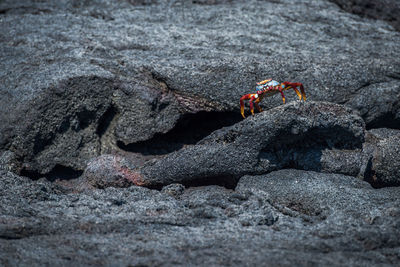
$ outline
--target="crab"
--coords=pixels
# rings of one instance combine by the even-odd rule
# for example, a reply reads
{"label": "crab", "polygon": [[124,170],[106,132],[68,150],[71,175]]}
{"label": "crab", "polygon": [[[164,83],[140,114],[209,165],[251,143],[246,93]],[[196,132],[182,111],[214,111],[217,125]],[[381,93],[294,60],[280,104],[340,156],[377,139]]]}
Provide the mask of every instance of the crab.
{"label": "crab", "polygon": [[[262,108],[259,106],[259,102],[266,96],[271,96],[280,92],[282,97],[283,102],[285,105],[285,97],[283,93],[283,90],[294,89],[300,100],[306,100],[305,92],[302,83],[290,82],[284,82],[280,83],[271,79],[268,79],[257,83],[256,89],[256,93],[249,94],[243,95],[240,99],[240,108],[242,117],[245,118],[244,111],[244,100],[249,100],[251,114],[254,115],[254,108],[253,103],[260,112],[262,112]],[[300,88],[301,94],[299,91]]]}

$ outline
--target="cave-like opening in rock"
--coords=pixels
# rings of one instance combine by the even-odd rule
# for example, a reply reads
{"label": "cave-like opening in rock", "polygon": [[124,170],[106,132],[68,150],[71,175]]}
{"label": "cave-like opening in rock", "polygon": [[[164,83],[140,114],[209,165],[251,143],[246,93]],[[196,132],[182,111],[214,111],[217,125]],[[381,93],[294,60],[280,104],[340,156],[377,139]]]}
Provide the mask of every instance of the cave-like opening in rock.
{"label": "cave-like opening in rock", "polygon": [[242,119],[238,113],[234,112],[219,112],[215,111],[211,112],[202,111],[194,114],[183,114],[176,124],[175,127],[168,132],[163,134],[155,134],[151,139],[129,144],[125,144],[121,141],[117,142],[118,147],[126,151],[138,153],[145,155],[163,155],[180,149],[187,145],[194,145],[215,130],[232,125],[238,122]]}
{"label": "cave-like opening in rock", "polygon": [[37,180],[43,177],[50,181],[61,180],[70,180],[75,179],[82,175],[83,171],[74,169],[74,168],[56,164],[52,169],[50,172],[43,174],[39,172],[34,170],[22,169],[20,173],[20,175],[27,177],[33,180]]}

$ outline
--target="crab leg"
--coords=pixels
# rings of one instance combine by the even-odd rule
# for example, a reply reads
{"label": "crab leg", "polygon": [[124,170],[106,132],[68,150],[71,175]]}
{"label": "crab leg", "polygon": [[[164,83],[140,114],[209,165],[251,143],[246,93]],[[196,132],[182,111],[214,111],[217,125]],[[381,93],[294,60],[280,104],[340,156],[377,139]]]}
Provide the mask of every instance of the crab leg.
{"label": "crab leg", "polygon": [[302,94],[304,102],[305,100],[306,102],[306,96],[303,85],[300,83],[299,82],[300,86],[300,90]]}
{"label": "crab leg", "polygon": [[300,101],[302,99],[302,95],[296,87],[293,87],[294,91],[295,91],[299,98]]}
{"label": "crab leg", "polygon": [[285,97],[282,89],[279,89],[279,91],[281,94],[284,105],[285,103]]}
{"label": "crab leg", "polygon": [[258,110],[262,109],[258,106],[258,103],[260,100],[258,96],[258,94],[245,94],[247,95],[243,95],[240,99],[240,104],[241,114],[243,118],[245,118],[244,111],[244,100],[251,100],[249,101],[250,105],[250,110],[252,115],[254,115],[254,103],[258,109]]}
{"label": "crab leg", "polygon": [[[282,83],[286,86],[287,86],[287,89],[293,88],[299,97],[300,101],[302,98],[305,102],[306,98],[306,97],[303,85],[301,84],[303,83],[297,83],[287,82]],[[301,96],[297,88],[298,87],[299,87],[301,92]]]}
{"label": "crab leg", "polygon": [[244,100],[246,100],[250,99],[252,94],[245,94],[247,95],[243,95],[240,99],[240,111],[243,118],[245,118],[244,111]]}
{"label": "crab leg", "polygon": [[290,84],[292,87],[297,89],[297,87],[299,87],[302,95],[303,100],[306,101],[306,97],[303,85],[301,84],[303,83],[290,83]]}
{"label": "crab leg", "polygon": [[[304,92],[304,88],[302,83],[296,83],[286,82],[281,83],[287,87],[283,90],[289,90],[287,89],[293,88],[293,89],[296,93],[300,101],[303,97],[304,102],[306,99],[306,93]],[[302,93],[300,93],[298,88],[296,87],[299,87],[301,92]]]}
{"label": "crab leg", "polygon": [[250,110],[252,115],[254,115],[254,109],[253,102],[254,98],[252,97],[249,102],[250,104]]}
{"label": "crab leg", "polygon": [[245,118],[244,113],[244,104],[243,99],[244,101],[243,96],[240,100],[240,111],[243,118]]}
{"label": "crab leg", "polygon": [[254,110],[253,101],[254,103],[259,110],[260,110],[260,106],[259,108],[258,103],[260,101],[259,96],[258,94],[253,94],[249,95],[251,96],[249,103],[250,101],[250,110],[252,115],[254,115]]}
{"label": "crab leg", "polygon": [[260,101],[258,101],[254,102],[254,103],[256,107],[259,111],[260,112],[262,112],[263,111],[261,107],[260,107],[258,103]]}

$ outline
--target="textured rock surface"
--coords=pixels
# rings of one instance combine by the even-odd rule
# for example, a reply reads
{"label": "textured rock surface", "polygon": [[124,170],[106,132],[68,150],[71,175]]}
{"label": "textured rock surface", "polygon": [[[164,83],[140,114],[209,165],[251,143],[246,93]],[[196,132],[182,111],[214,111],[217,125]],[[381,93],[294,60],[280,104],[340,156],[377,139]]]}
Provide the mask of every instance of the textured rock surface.
{"label": "textured rock surface", "polygon": [[395,0],[347,0],[349,1],[341,0],[329,0],[338,4],[342,8],[347,11],[361,16],[371,18],[384,20],[390,23],[396,30],[400,31],[400,20],[397,15],[400,11],[400,3]]}
{"label": "textured rock surface", "polygon": [[366,140],[367,141],[364,145],[364,149],[365,155],[368,155],[368,168],[365,172],[366,176],[366,180],[370,181],[374,185],[378,187],[385,186],[400,186],[400,131],[398,130],[381,128],[382,129],[374,129],[368,132]]}
{"label": "textured rock surface", "polygon": [[[278,107],[245,120],[230,127],[226,127],[213,133],[194,146],[172,153],[157,161],[146,164],[139,172],[141,183],[146,185],[167,184],[174,182],[192,183],[215,180],[221,182],[229,183],[248,173],[264,173],[279,169],[292,167],[309,170],[332,172],[344,172],[349,171],[350,175],[358,176],[357,162],[364,139],[364,121],[353,111],[340,105],[324,102],[308,102],[304,103],[293,103]],[[344,159],[343,154],[349,154],[349,150],[355,155]],[[343,153],[332,151],[336,149],[347,150]]]}
{"label": "textured rock surface", "polygon": [[[134,266],[173,265],[285,266],[302,265],[342,266],[395,265],[400,261],[399,228],[399,186],[400,74],[400,38],[395,15],[398,4],[395,0],[382,1],[381,9],[370,8],[372,1],[302,0],[257,1],[201,0],[186,1],[142,0],[48,1],[2,0],[0,8],[0,265],[130,265]],[[253,91],[256,82],[270,77],[274,79],[303,82],[309,102],[282,105],[279,95],[264,99],[261,104],[265,112],[242,121],[239,111],[239,96]],[[287,102],[298,99],[294,93],[286,91]],[[159,190],[133,186],[132,183],[150,186]]]}
{"label": "textured rock surface", "polygon": [[161,192],[140,187],[120,188],[107,188],[103,190],[92,190],[77,194],[67,194],[55,185],[43,180],[34,182],[2,171],[0,183],[0,264],[5,265],[42,265],[51,264],[74,265],[78,264],[91,265],[260,265],[267,263],[274,265],[291,265],[295,262],[301,265],[394,265],[400,260],[398,236],[400,232],[399,187],[374,189],[367,183],[348,176],[293,170],[284,170],[261,176],[246,176],[241,179],[235,192],[219,186],[188,188],[176,198]]}
{"label": "textured rock surface", "polygon": [[129,161],[126,158],[114,155],[103,155],[90,161],[85,171],[80,179],[87,183],[87,184],[96,188],[117,187],[128,187],[135,184],[135,178],[130,170],[136,167]]}
{"label": "textured rock surface", "polygon": [[[52,2],[4,1],[0,2],[0,49],[1,113],[0,146],[18,154],[21,172],[34,178],[61,170],[82,171],[90,158],[120,148],[140,152],[145,145],[158,142],[165,133],[173,131],[184,116],[191,113],[227,111],[229,119],[214,127],[218,128],[238,120],[238,96],[253,90],[255,82],[268,77],[280,80],[298,81],[304,83],[309,99],[347,104],[360,110],[369,128],[373,126],[399,128],[399,51],[400,35],[384,22],[365,19],[343,12],[338,6],[327,1],[303,1],[293,4],[291,0],[277,1],[196,1],[189,3],[178,1],[105,1],[85,2],[63,1]],[[270,108],[282,103],[278,96],[264,100],[264,108]],[[186,137],[175,141],[177,149],[188,142]],[[292,92],[287,99],[295,98]]]}

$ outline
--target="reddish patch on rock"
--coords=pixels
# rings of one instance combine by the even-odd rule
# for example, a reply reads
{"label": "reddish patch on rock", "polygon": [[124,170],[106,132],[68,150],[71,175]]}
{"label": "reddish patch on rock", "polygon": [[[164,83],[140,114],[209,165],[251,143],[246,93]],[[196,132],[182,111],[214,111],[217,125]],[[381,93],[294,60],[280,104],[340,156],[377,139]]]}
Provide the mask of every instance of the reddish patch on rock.
{"label": "reddish patch on rock", "polygon": [[138,171],[134,171],[135,167],[131,162],[124,157],[117,155],[102,155],[89,162],[87,167],[82,177],[85,182],[91,186],[96,188],[119,187],[128,187],[134,185],[141,186],[145,185],[144,180]]}
{"label": "reddish patch on rock", "polygon": [[120,170],[124,175],[125,179],[130,181],[134,184],[138,186],[145,186],[146,184],[143,178],[139,172],[133,171],[125,167],[121,167]]}

